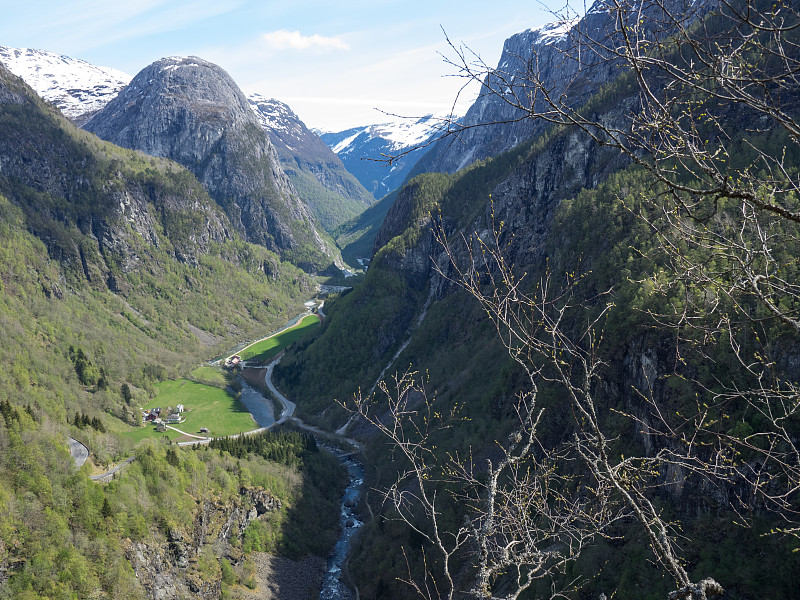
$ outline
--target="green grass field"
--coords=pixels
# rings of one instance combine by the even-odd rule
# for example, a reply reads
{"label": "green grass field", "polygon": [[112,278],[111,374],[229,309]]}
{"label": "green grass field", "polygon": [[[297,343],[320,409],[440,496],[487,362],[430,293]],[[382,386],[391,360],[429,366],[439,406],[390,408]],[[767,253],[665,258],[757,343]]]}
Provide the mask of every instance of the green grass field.
{"label": "green grass field", "polygon": [[319,324],[319,318],[315,315],[308,315],[301,320],[294,327],[267,339],[261,341],[243,350],[240,354],[243,360],[257,359],[264,362],[277,354],[284,348]]}
{"label": "green grass field", "polygon": [[231,383],[233,376],[219,366],[202,366],[191,371],[191,376],[200,382],[218,386],[225,387]]}
{"label": "green grass field", "polygon": [[[185,422],[174,426],[188,433],[199,434],[200,428],[205,427],[209,429],[209,435],[216,437],[253,430],[258,427],[248,411],[229,393],[219,387],[197,383],[186,379],[179,379],[157,383],[158,395],[142,408],[146,409],[158,407],[174,407],[178,404],[182,404],[186,407]],[[151,436],[156,437],[167,435],[171,440],[180,437],[179,433],[168,429],[166,433],[158,433],[152,424],[132,431],[126,435],[137,441]]]}

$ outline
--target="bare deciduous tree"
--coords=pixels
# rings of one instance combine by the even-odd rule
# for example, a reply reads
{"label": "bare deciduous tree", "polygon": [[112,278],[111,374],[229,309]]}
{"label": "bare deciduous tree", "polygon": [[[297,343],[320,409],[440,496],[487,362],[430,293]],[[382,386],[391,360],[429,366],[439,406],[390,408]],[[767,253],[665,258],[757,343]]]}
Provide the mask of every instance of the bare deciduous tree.
{"label": "bare deciduous tree", "polygon": [[[649,224],[673,270],[668,282],[652,277],[655,288],[686,287],[685,302],[677,314],[652,314],[660,326],[673,328],[685,348],[703,349],[696,343],[726,339],[745,376],[739,381],[694,382],[709,400],[692,415],[676,422],[654,406],[652,414],[661,425],[653,433],[671,438],[677,430],[705,432],[711,411],[743,403],[760,419],[756,431],[744,427],[737,435],[716,432],[713,439],[701,436],[714,452],[689,443],[685,453],[671,457],[690,468],[728,480],[743,479],[750,493],[787,520],[781,532],[800,537],[800,374],[790,365],[800,328],[800,267],[796,259],[800,245],[800,12],[795,2],[752,0],[716,0],[696,3],[667,0],[598,0],[590,12],[607,12],[614,20],[613,31],[594,32],[582,20],[570,29],[568,40],[556,46],[574,68],[573,80],[553,82],[541,76],[536,48],[523,72],[492,69],[460,49],[452,62],[468,80],[481,82],[483,93],[510,107],[515,117],[581,131],[599,145],[610,146],[652,175],[657,188],[639,216]],[[621,85],[636,107],[625,121],[608,120],[591,102],[577,105],[571,90],[585,77],[585,72],[611,64],[625,67]],[[755,498],[742,498],[743,506],[754,506]],[[557,16],[569,21],[569,6]],[[446,133],[459,135],[458,123]]]}
{"label": "bare deciduous tree", "polygon": [[[605,419],[595,394],[604,366],[601,351],[604,318],[610,307],[600,296],[584,307],[573,292],[581,277],[566,275],[563,285],[555,286],[551,275],[534,286],[505,262],[497,227],[493,239],[461,239],[458,253],[439,231],[447,262],[438,272],[478,299],[510,354],[527,372],[528,387],[519,399],[519,425],[502,448],[502,457],[476,469],[471,457],[449,456],[445,465],[429,445],[434,405],[409,372],[399,378],[391,391],[389,415],[376,416],[370,399],[358,398],[357,410],[384,433],[403,454],[409,467],[385,495],[399,517],[417,529],[440,554],[424,579],[441,587],[408,580],[423,597],[452,597],[456,593],[455,556],[471,555],[475,582],[470,594],[480,598],[515,598],[538,577],[558,581],[564,566],[620,519],[634,519],[645,532],[655,556],[677,586],[669,597],[700,599],[723,592],[711,576],[693,583],[680,558],[677,532],[652,501],[667,465],[676,465],[742,492],[733,509],[771,508],[786,521],[780,532],[800,537],[800,387],[797,370],[780,357],[792,353],[800,330],[800,267],[797,262],[800,234],[800,123],[800,16],[794,3],[753,0],[721,0],[681,4],[665,0],[612,0],[596,2],[591,11],[605,11],[615,19],[613,31],[597,35],[579,22],[559,49],[575,67],[575,80],[555,83],[540,77],[535,50],[522,72],[492,69],[460,49],[454,62],[465,78],[481,83],[482,91],[512,108],[510,120],[527,119],[580,131],[598,145],[611,146],[652,176],[656,191],[638,214],[650,227],[672,271],[666,281],[653,275],[652,286],[663,291],[682,285],[686,299],[674,314],[652,314],[655,324],[676,331],[677,353],[703,352],[704,341],[724,341],[742,369],[736,380],[689,378],[702,398],[692,415],[669,415],[651,394],[641,393],[649,415],[629,415],[653,436],[665,439],[650,456],[624,457],[615,453],[613,433],[604,430]],[[610,64],[625,67],[619,84],[636,107],[627,120],[607,120],[592,102],[577,104],[571,89],[587,70]],[[574,434],[554,449],[541,443],[539,432],[544,412],[537,395],[541,382],[558,385],[573,411]],[[456,531],[441,530],[438,490],[449,489],[465,508],[465,523]],[[735,432],[707,426],[727,409],[759,415],[756,429],[745,422]],[[445,137],[485,123],[451,124]],[[413,517],[410,501],[424,508],[425,526]],[[587,322],[579,331],[564,325],[578,314]],[[417,437],[407,437],[410,425]]]}

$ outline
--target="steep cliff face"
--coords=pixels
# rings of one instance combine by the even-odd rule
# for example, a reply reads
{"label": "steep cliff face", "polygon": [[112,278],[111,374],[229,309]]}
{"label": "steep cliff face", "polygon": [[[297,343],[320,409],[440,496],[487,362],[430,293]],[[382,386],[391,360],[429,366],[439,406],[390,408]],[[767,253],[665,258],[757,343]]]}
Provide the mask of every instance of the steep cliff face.
{"label": "steep cliff face", "polygon": [[[483,80],[482,91],[463,119],[463,130],[456,125],[457,139],[446,138],[435,144],[414,168],[413,173],[432,172],[454,172],[476,161],[496,156],[539,134],[550,125],[547,120],[527,118],[529,114],[548,110],[551,102],[573,109],[580,107],[605,84],[614,80],[623,69],[622,61],[607,49],[621,47],[623,42],[615,31],[617,15],[609,11],[607,2],[597,0],[582,18],[564,19],[519,33],[506,40],[498,66]],[[643,17],[630,9],[625,18],[632,22],[641,17],[641,35],[648,35],[652,28],[668,27],[672,15],[693,19],[705,13],[712,2],[691,2],[687,0],[669,0],[662,3],[642,3]]]}
{"label": "steep cliff face", "polygon": [[310,270],[325,268],[336,255],[334,244],[323,239],[308,208],[302,201],[281,167],[276,151],[258,122],[245,96],[226,72],[219,67],[196,57],[180,58],[161,59],[141,71],[121,93],[83,127],[114,144],[144,152],[152,156],[169,158],[185,166],[198,177],[210,194],[225,211],[234,227],[248,240],[291,258],[296,264]]}
{"label": "steep cliff face", "polygon": [[312,132],[286,104],[274,99],[269,99],[253,93],[247,98],[258,119],[278,153],[284,171],[292,182],[301,198],[306,202],[319,222],[328,230],[332,230],[345,221],[352,218],[374,203],[375,199],[345,167],[340,159],[319,136]]}
{"label": "steep cliff face", "polygon": [[[230,239],[230,222],[190,174],[177,165],[161,160],[150,160],[92,138],[79,130],[44,103],[20,80],[0,65],[0,104],[4,112],[0,131],[0,190],[21,206],[28,216],[28,228],[45,242],[54,258],[78,266],[90,281],[105,282],[136,268],[148,246],[161,247],[182,261],[192,263],[214,243]],[[89,245],[79,243],[80,235],[93,241]],[[69,233],[73,227],[79,236]]]}
{"label": "steep cliff face", "polygon": [[141,585],[152,600],[176,600],[189,597],[209,600],[221,598],[221,581],[218,574],[204,572],[199,560],[205,552],[218,559],[224,558],[234,565],[242,560],[242,551],[230,544],[231,538],[240,538],[251,522],[265,517],[270,513],[281,510],[281,502],[260,488],[242,488],[238,497],[226,504],[205,500],[197,507],[193,531],[170,529],[161,541],[151,543],[128,541],[125,548],[125,553]]}

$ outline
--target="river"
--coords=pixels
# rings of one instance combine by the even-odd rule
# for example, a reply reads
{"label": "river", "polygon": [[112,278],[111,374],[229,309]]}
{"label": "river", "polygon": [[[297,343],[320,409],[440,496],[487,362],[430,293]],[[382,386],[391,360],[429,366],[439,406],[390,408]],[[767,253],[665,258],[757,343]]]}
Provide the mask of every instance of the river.
{"label": "river", "polygon": [[274,425],[275,421],[275,411],[273,402],[269,399],[263,396],[261,392],[247,383],[241,377],[239,380],[242,384],[239,400],[250,413],[260,427],[270,427]]}
{"label": "river", "polygon": [[[323,600],[352,600],[354,595],[351,589],[347,586],[344,568],[350,552],[353,539],[363,524],[356,516],[358,506],[363,495],[364,479],[364,468],[362,464],[351,456],[339,457],[347,469],[349,477],[349,483],[343,495],[340,505],[340,520],[341,534],[327,560],[326,571],[324,575],[319,597]],[[338,453],[333,449],[334,454]]]}
{"label": "river", "polygon": [[[319,596],[320,600],[353,600],[354,595],[351,589],[347,586],[344,568],[352,547],[353,538],[364,523],[357,518],[357,508],[362,499],[365,473],[363,465],[351,455],[315,436],[319,447],[337,456],[347,470],[349,481],[341,499],[339,516],[340,536],[328,557]],[[261,427],[271,427],[275,423],[273,402],[255,388],[243,381],[241,401]]]}
{"label": "river", "polygon": [[[320,600],[353,600],[355,593],[346,585],[345,565],[352,547],[353,540],[358,530],[363,524],[356,516],[363,494],[365,472],[363,465],[351,455],[315,436],[319,447],[334,454],[347,469],[349,480],[340,503],[339,525],[341,530],[340,536],[328,557],[319,596]],[[275,406],[270,398],[265,397],[260,391],[240,378],[242,385],[240,400],[261,427],[272,427],[275,423]],[[293,319],[287,327],[292,325],[298,319]]]}

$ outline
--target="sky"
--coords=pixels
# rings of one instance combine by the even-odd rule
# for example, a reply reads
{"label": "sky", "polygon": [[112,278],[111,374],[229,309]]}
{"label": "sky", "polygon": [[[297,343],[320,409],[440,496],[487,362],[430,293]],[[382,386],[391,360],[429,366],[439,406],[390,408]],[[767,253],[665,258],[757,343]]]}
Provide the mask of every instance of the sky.
{"label": "sky", "polygon": [[0,0],[0,46],[43,49],[134,74],[160,57],[196,55],[222,66],[247,94],[255,92],[286,102],[309,127],[330,131],[392,120],[387,114],[409,117],[449,113],[457,99],[456,113],[464,113],[477,92],[477,85],[460,92],[465,81],[446,59],[454,60],[458,57],[447,41],[467,49],[472,61],[480,59],[490,66],[496,66],[505,39],[517,32],[555,20],[545,5],[529,0],[292,0]]}

